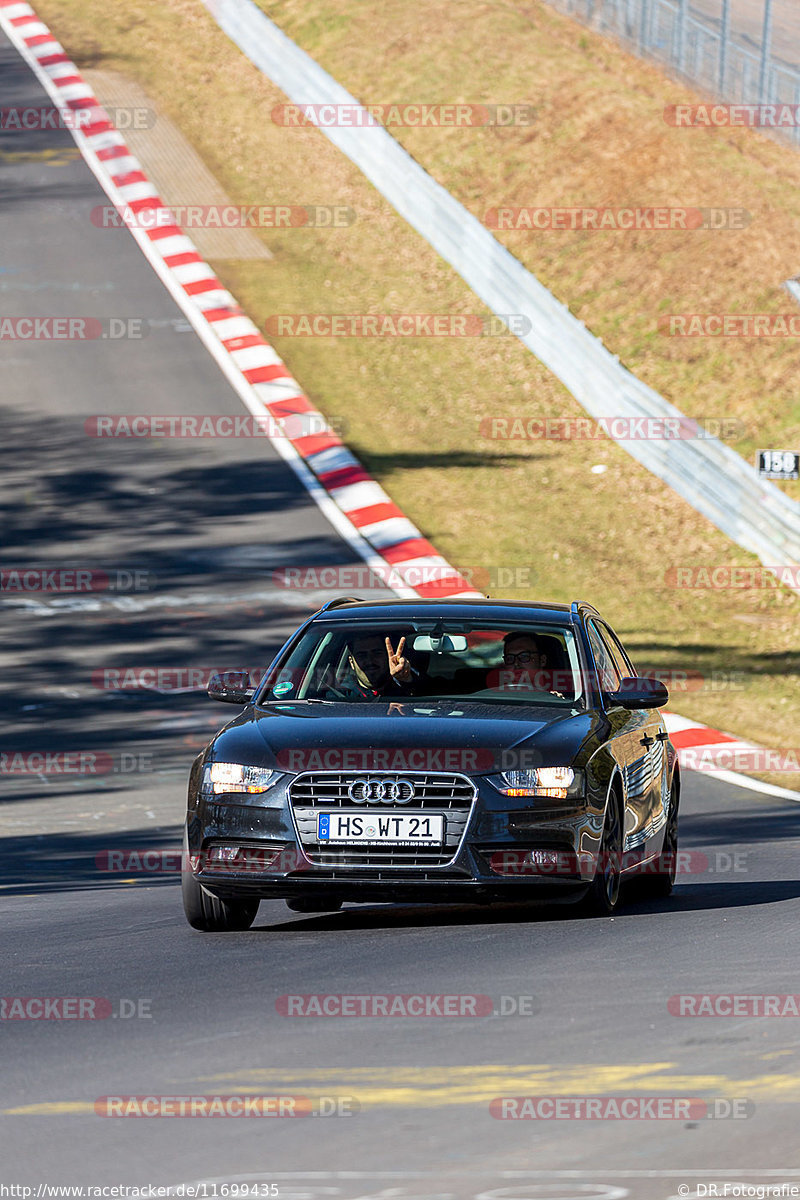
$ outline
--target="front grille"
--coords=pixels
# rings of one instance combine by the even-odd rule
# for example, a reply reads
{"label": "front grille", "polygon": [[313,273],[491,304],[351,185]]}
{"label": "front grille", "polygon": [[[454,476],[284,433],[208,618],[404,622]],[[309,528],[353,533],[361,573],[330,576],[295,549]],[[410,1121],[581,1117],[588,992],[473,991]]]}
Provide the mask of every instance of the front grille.
{"label": "front grille", "polygon": [[[360,868],[420,868],[446,866],[455,859],[464,836],[476,794],[475,785],[466,777],[454,773],[374,772],[330,772],[308,773],[297,777],[290,785],[289,797],[300,841],[309,860],[318,866]],[[445,841],[440,845],[422,846],[321,844],[317,839],[317,815],[322,811],[332,811],[337,809],[363,815],[368,811],[405,813],[410,816],[438,813],[444,816]],[[414,787],[414,797],[407,805],[354,804],[348,793],[350,785],[365,778],[410,781]]]}
{"label": "front grille", "polygon": [[415,794],[410,808],[443,811],[470,808],[475,794],[474,784],[465,776],[452,774],[401,772],[374,771],[318,772],[300,775],[290,784],[290,798],[293,806],[305,806],[329,809],[336,807],[351,807],[353,803],[348,794],[348,788],[355,782],[369,778],[398,781],[409,780],[414,786]]}

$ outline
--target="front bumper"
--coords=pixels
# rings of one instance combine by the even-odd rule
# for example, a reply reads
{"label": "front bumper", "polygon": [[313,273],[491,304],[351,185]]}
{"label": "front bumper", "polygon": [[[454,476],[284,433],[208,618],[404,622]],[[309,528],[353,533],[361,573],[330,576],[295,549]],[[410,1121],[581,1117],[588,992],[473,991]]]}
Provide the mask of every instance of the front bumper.
{"label": "front bumper", "polygon": [[[606,796],[590,796],[578,803],[502,796],[485,778],[472,778],[476,793],[459,843],[441,866],[422,862],[412,865],[346,863],[339,853],[330,862],[301,843],[288,792],[289,778],[263,795],[217,798],[198,793],[190,797],[187,827],[189,857],[194,876],[208,891],[221,897],[295,898],[316,896],[324,909],[324,899],[373,902],[390,901],[457,903],[483,903],[498,900],[574,901],[580,899],[594,878],[593,856],[598,852]],[[215,847],[242,847],[238,865],[214,859]],[[555,868],[536,860],[546,851],[558,858]]]}

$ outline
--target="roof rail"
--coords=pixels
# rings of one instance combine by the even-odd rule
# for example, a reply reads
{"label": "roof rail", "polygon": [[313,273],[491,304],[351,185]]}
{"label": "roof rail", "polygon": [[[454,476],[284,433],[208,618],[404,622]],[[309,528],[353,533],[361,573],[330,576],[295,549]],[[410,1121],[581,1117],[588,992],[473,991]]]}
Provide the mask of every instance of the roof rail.
{"label": "roof rail", "polygon": [[600,615],[597,609],[587,601],[572,601],[570,608],[571,615],[576,616],[582,613],[587,612],[595,616],[599,617]]}
{"label": "roof rail", "polygon": [[322,605],[318,612],[323,612],[343,605],[348,603],[357,602],[363,602],[361,597],[348,596],[346,597],[335,597]]}

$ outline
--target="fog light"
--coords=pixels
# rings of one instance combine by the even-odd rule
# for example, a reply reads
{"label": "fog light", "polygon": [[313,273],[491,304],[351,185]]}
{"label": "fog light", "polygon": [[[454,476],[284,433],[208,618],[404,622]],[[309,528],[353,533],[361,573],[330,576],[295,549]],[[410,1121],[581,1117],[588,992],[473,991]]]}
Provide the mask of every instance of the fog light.
{"label": "fog light", "polygon": [[526,857],[533,865],[552,869],[558,865],[560,856],[557,851],[547,850],[534,850],[529,852]]}
{"label": "fog light", "polygon": [[212,846],[209,850],[209,861],[221,861],[227,863],[231,863],[235,861],[240,852],[239,846]]}
{"label": "fog light", "polygon": [[286,847],[282,845],[266,847],[216,844],[209,847],[205,853],[204,870],[209,871],[224,871],[244,873],[260,873],[272,868],[280,858]]}
{"label": "fog light", "polygon": [[495,852],[490,859],[490,867],[495,873],[509,876],[573,874],[574,870],[573,862],[574,856],[565,851],[542,849],[522,850],[518,848]]}

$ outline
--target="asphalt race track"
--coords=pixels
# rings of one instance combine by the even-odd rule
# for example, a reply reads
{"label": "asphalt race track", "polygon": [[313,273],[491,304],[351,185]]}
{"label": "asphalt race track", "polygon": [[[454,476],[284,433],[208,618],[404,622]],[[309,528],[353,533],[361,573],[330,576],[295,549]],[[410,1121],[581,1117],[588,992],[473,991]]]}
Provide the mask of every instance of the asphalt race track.
{"label": "asphalt race track", "polygon": [[[699,1185],[799,1183],[797,1017],[673,1015],[668,998],[684,994],[788,994],[797,992],[800,875],[797,807],[690,773],[685,781],[681,838],[687,865],[671,902],[636,897],[611,921],[580,920],[567,909],[353,906],[333,915],[299,916],[279,902],[263,902],[252,932],[200,936],[183,920],[174,856],[140,855],[178,847],[188,765],[212,732],[233,714],[195,691],[107,688],[103,672],[123,668],[260,667],[321,596],[284,589],[271,574],[284,566],[357,561],[266,440],[99,440],[85,435],[85,419],[102,413],[241,413],[241,404],[125,230],[97,229],[88,214],[105,199],[66,131],[0,135],[0,313],[5,316],[111,316],[143,320],[145,338],[2,342],[2,566],[78,567],[105,572],[125,587],[74,598],[49,594],[4,597],[0,606],[2,751],[23,754],[94,753],[103,768],[94,774],[4,774],[0,799],[3,905],[2,997],[96,997],[95,1019],[2,1020],[1,1184],[38,1185],[170,1185],[204,1180],[209,1198],[232,1179],[276,1185],[279,1197],[547,1198],[700,1195]],[[94,1108],[101,1096],[301,1096],[314,1116],[230,1119],[106,1117]],[[489,1110],[494,1097],[698,1097],[690,1119],[499,1120]],[[286,996],[342,994],[489,996],[491,1012],[480,1016],[286,1016]],[[0,37],[0,106],[46,103],[32,76]]]}

